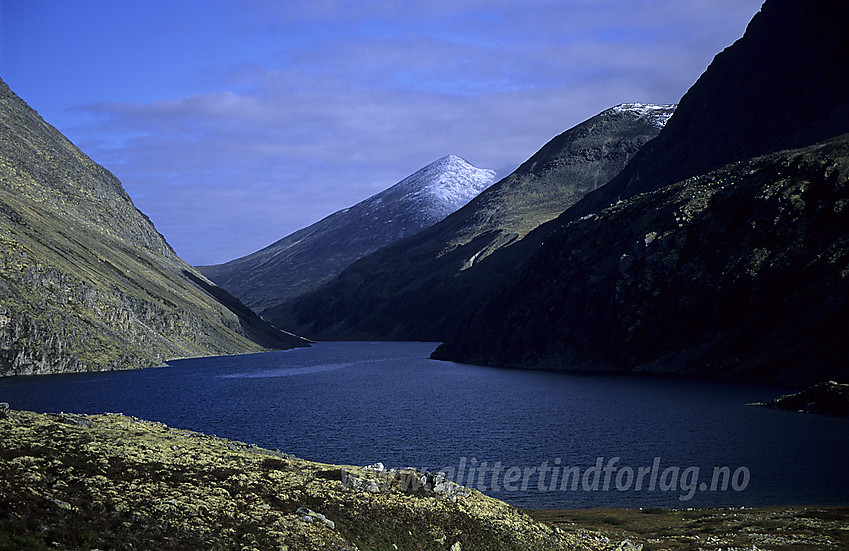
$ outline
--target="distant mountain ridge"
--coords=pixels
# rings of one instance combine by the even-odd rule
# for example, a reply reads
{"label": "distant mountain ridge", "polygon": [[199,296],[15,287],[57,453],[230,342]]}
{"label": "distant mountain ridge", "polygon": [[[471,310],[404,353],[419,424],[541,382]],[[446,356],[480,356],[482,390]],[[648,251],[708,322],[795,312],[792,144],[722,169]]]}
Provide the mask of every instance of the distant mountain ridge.
{"label": "distant mountain ridge", "polygon": [[557,216],[588,192],[601,186],[618,173],[648,140],[656,136],[676,107],[668,105],[624,104],[605,111],[555,137],[515,171],[484,191],[467,205],[426,230],[378,250],[355,263],[326,285],[287,303],[264,311],[263,315],[280,326],[295,327],[304,334],[319,338],[444,340],[455,328],[461,311],[478,300],[519,262],[519,258],[501,256],[495,262],[490,257],[545,222]]}
{"label": "distant mountain ridge", "polygon": [[385,190],[350,207],[336,212],[317,222],[286,237],[259,251],[224,264],[198,267],[200,271],[260,313],[302,294],[331,279],[354,261],[385,245],[409,236],[441,220],[467,203],[495,181],[495,171],[477,168],[456,155],[448,155],[433,162]]}
{"label": "distant mountain ridge", "polygon": [[308,344],[306,340],[275,329],[180,259],[143,213],[137,210],[116,177],[91,160],[0,81],[0,375],[58,373],[151,367],[173,358],[253,352]]}
{"label": "distant mountain ridge", "polygon": [[497,237],[467,259],[464,269],[482,260],[496,250],[523,237],[540,225],[556,217],[585,194],[602,186],[635,156],[647,139],[656,135],[672,115],[677,106],[636,103],[625,103],[610,108],[554,138],[512,173],[475,201],[473,205],[452,220],[451,231],[456,235],[448,241],[447,251],[465,245],[483,235],[491,233]]}

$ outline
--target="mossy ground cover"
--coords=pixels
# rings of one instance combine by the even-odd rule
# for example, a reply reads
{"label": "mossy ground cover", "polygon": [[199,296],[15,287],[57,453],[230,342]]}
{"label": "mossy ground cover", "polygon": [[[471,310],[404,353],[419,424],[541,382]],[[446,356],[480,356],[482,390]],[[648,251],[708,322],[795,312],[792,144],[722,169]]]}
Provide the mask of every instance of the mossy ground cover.
{"label": "mossy ground cover", "polygon": [[13,411],[0,420],[0,549],[130,549],[385,550],[538,550],[608,549],[612,547],[591,535],[570,533],[535,520],[512,506],[470,490],[454,493],[404,485],[405,477],[416,473],[380,471],[354,466],[341,467],[301,460],[282,453],[116,414],[84,416]]}

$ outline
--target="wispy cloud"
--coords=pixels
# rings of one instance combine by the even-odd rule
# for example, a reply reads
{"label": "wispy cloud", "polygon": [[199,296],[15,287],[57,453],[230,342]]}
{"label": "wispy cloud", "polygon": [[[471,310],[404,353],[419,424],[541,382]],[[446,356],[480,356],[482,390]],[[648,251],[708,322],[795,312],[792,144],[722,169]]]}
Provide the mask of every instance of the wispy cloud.
{"label": "wispy cloud", "polygon": [[216,38],[222,52],[242,40],[268,40],[263,55],[215,57],[187,78],[194,82],[196,93],[147,103],[96,102],[75,107],[88,121],[72,131],[85,150],[121,177],[131,195],[186,260],[196,263],[220,262],[246,254],[388,186],[443,154],[456,153],[478,166],[498,169],[503,177],[556,134],[614,104],[628,101],[675,102],[702,72],[714,54],[739,36],[758,6],[753,1],[623,2],[586,0],[569,2],[286,2],[251,2],[233,11],[228,33]]}

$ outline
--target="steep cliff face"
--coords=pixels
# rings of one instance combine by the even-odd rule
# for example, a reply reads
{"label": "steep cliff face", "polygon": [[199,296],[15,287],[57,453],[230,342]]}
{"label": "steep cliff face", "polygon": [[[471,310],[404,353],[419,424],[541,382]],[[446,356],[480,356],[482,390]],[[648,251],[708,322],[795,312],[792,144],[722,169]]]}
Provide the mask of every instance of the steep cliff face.
{"label": "steep cliff face", "polygon": [[411,237],[385,247],[353,264],[338,277],[313,292],[262,313],[277,324],[318,338],[362,338],[442,340],[458,327],[459,313],[482,297],[516,266],[517,260],[535,249],[533,245],[517,254],[493,260],[493,254],[559,214],[586,194],[602,185],[619,172],[647,141],[656,136],[674,110],[674,106],[625,104],[607,110],[555,137],[513,173],[485,190],[467,205],[433,226]]}
{"label": "steep cliff face", "polygon": [[116,178],[85,155],[27,105],[0,80],[0,375],[135,368],[159,365],[168,358],[244,352],[306,344],[304,340],[274,329],[179,259],[161,235],[131,201]]}
{"label": "steep cliff face", "polygon": [[385,190],[355,205],[335,213],[270,245],[262,250],[224,264],[197,267],[207,276],[262,314],[282,303],[308,292],[334,277],[356,260],[384,246],[414,234],[438,222],[467,203],[495,181],[495,171],[475,167],[456,155],[449,155],[430,164]]}
{"label": "steep cliff face", "polygon": [[849,380],[843,327],[849,319],[847,187],[847,136],[849,129],[849,70],[849,37],[844,28],[849,4],[835,1],[815,3],[769,0],[751,22],[744,37],[720,54],[682,100],[666,126],[617,177],[543,228],[542,245],[509,283],[484,301],[434,356],[462,361],[502,365],[661,371],[803,384],[829,378]]}

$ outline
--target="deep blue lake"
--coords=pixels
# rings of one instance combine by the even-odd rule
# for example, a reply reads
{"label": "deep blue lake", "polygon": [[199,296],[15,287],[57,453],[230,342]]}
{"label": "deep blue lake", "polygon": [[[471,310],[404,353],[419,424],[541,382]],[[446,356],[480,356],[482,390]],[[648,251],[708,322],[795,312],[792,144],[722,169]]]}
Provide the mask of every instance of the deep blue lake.
{"label": "deep blue lake", "polygon": [[436,343],[325,342],[303,349],[262,354],[174,361],[167,368],[107,373],[0,378],[0,398],[14,409],[83,413],[119,412],[276,449],[307,459],[331,463],[365,465],[381,462],[388,467],[445,470],[451,479],[527,508],[763,506],[789,504],[849,504],[849,420],[747,407],[748,402],[767,400],[787,391],[780,387],[645,376],[580,375],[490,368],[429,360]]}

